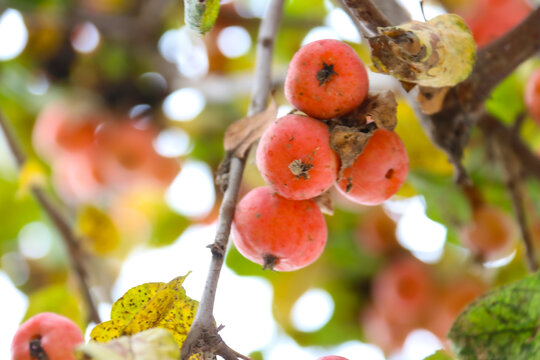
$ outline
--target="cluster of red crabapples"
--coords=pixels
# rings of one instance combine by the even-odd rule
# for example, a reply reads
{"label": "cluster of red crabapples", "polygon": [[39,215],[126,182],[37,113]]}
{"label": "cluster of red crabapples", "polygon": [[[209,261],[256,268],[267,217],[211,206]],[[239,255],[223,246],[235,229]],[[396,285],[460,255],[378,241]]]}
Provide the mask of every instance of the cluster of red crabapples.
{"label": "cluster of red crabapples", "polygon": [[32,141],[35,149],[39,156],[51,163],[54,186],[62,198],[68,203],[91,202],[103,196],[112,189],[126,189],[129,185],[146,184],[161,187],[168,186],[181,169],[177,160],[164,157],[157,153],[152,144],[158,134],[156,129],[142,121],[138,122],[131,119],[119,119],[116,115],[100,110],[86,111],[67,104],[54,102],[48,105],[40,112],[33,130]]}
{"label": "cluster of red crabapples", "polygon": [[360,204],[369,205],[380,204],[397,192],[408,174],[408,157],[400,138],[392,131],[382,128],[374,130],[365,147],[350,166],[342,169],[341,160],[330,142],[332,125],[346,123],[347,115],[362,105],[368,94],[368,78],[365,66],[353,49],[344,43],[336,40],[320,40],[302,47],[294,56],[289,66],[285,82],[285,95],[289,102],[306,115],[290,114],[278,119],[269,126],[262,136],[256,154],[258,169],[269,186],[256,188],[249,193],[238,203],[233,224],[233,240],[239,251],[247,258],[268,268],[281,271],[291,271],[310,265],[322,254],[327,238],[327,227],[321,211],[313,199],[327,191],[333,184],[347,198]]}

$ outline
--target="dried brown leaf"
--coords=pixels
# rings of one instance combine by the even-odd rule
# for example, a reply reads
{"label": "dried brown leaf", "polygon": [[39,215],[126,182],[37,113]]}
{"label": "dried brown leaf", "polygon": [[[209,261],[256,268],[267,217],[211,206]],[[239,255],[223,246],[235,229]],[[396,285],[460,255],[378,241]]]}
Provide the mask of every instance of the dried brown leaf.
{"label": "dried brown leaf", "polygon": [[334,211],[333,200],[331,196],[330,191],[327,191],[314,198],[315,203],[316,202],[320,209],[322,213],[329,215],[333,215]]}
{"label": "dried brown leaf", "polygon": [[277,105],[273,99],[272,100],[268,107],[263,111],[243,118],[230,125],[226,131],[224,139],[224,147],[226,151],[232,151],[238,158],[244,158],[250,148],[260,137],[270,123],[276,119],[277,113]]}
{"label": "dried brown leaf", "polygon": [[420,87],[417,99],[420,105],[421,111],[427,115],[431,115],[436,113],[440,111],[443,105],[445,97],[450,89],[450,87],[435,88],[431,87]]}
{"label": "dried brown leaf", "polygon": [[358,129],[340,125],[336,125],[331,131],[330,140],[330,144],[333,150],[337,152],[341,159],[340,177],[343,170],[351,166],[359,155],[360,155],[367,143],[374,130],[369,130],[366,132],[361,131]]}
{"label": "dried brown leaf", "polygon": [[363,105],[366,115],[370,116],[372,121],[376,124],[378,128],[384,128],[389,130],[393,130],[397,124],[397,102],[392,91],[387,91],[385,92],[369,94]]}

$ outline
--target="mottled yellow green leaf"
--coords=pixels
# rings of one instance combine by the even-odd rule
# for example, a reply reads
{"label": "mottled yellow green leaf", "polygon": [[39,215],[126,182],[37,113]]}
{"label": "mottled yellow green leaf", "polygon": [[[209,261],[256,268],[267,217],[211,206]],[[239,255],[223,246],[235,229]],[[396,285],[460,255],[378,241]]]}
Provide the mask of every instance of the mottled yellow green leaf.
{"label": "mottled yellow green leaf", "polygon": [[77,218],[76,229],[79,235],[82,235],[90,248],[98,254],[105,254],[110,252],[117,248],[120,238],[117,228],[108,215],[96,207],[88,205],[83,207],[79,212]]}
{"label": "mottled yellow green leaf", "polygon": [[169,330],[179,346],[184,342],[197,310],[198,302],[187,297],[182,284],[186,276],[174,278],[170,283],[149,283],[137,286],[129,290],[118,300],[114,303],[111,312],[111,321],[100,324],[93,329],[91,336],[93,340],[102,342],[110,340],[122,335],[131,335],[152,328],[159,327]]}
{"label": "mottled yellow green leaf", "polygon": [[81,360],[154,360],[177,360],[180,356],[180,349],[171,334],[167,330],[159,328],[154,328],[129,336],[123,336],[105,343],[101,342],[92,342],[80,346],[76,351],[77,358]]}
{"label": "mottled yellow green leaf", "polygon": [[218,16],[220,4],[218,0],[184,0],[184,8],[185,22],[191,29],[196,31],[201,34],[204,34],[212,28]]}
{"label": "mottled yellow green leaf", "polygon": [[24,163],[21,169],[19,175],[19,184],[18,195],[23,196],[27,194],[32,187],[43,187],[47,184],[47,179],[45,171],[43,167],[40,163],[35,160],[29,160]]}
{"label": "mottled yellow green leaf", "polygon": [[399,80],[432,87],[454,86],[468,77],[474,65],[476,56],[475,42],[470,31],[462,18],[454,14],[443,14],[425,22],[412,21],[399,26],[379,28],[379,34],[369,39],[372,52],[372,60],[376,71],[391,74]]}

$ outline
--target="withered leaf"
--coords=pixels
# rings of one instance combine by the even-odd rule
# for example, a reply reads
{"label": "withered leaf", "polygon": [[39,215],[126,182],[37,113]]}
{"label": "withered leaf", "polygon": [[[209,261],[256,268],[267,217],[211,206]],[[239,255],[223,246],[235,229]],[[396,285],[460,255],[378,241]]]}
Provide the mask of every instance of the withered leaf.
{"label": "withered leaf", "polygon": [[443,105],[445,97],[450,89],[450,87],[443,87],[439,88],[429,87],[420,87],[417,99],[419,103],[422,112],[428,115],[434,114],[440,111]]}
{"label": "withered leaf", "polygon": [[334,213],[333,199],[332,198],[329,190],[314,198],[315,203],[316,202],[320,209],[322,213],[329,215],[333,215]]}
{"label": "withered leaf", "polygon": [[260,137],[270,123],[276,119],[277,113],[277,105],[273,99],[272,100],[268,107],[263,111],[243,118],[230,125],[226,131],[224,138],[224,147],[226,151],[233,151],[235,155],[240,158],[244,158],[250,148]]}
{"label": "withered leaf", "polygon": [[433,87],[453,86],[467,78],[472,70],[476,56],[475,43],[470,31],[462,18],[454,14],[443,14],[425,22],[412,21],[399,26],[379,28],[379,35],[370,38],[369,42],[372,50],[372,59],[376,71],[390,74],[402,81]]}
{"label": "withered leaf", "polygon": [[397,124],[397,102],[392,91],[385,91],[387,92],[374,93],[370,93],[365,101],[363,108],[365,112],[377,126],[379,128],[384,128],[389,130],[393,130]]}
{"label": "withered leaf", "polygon": [[333,150],[337,152],[341,159],[340,178],[343,170],[351,166],[355,160],[361,153],[366,145],[371,135],[374,130],[370,130],[367,132],[363,132],[356,128],[353,128],[341,125],[335,125],[331,131],[330,140],[330,144]]}

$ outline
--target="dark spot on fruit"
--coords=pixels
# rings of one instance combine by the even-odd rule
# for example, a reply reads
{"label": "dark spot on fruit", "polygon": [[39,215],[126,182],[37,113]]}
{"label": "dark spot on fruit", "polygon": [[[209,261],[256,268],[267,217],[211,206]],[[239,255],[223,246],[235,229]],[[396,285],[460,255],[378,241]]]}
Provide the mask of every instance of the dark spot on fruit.
{"label": "dark spot on fruit", "polygon": [[391,179],[393,177],[394,173],[395,172],[393,168],[390,169],[386,172],[385,177],[387,179]]}
{"label": "dark spot on fruit", "polygon": [[291,171],[298,179],[303,178],[306,180],[310,179],[309,178],[309,173],[308,175],[309,170],[314,166],[312,164],[306,163],[299,159],[297,159],[293,161],[288,166]]}
{"label": "dark spot on fruit", "polygon": [[41,345],[41,338],[39,337],[34,339],[29,342],[29,348],[30,356],[32,359],[41,360],[49,360],[49,359],[45,351]]}
{"label": "dark spot on fruit", "polygon": [[319,86],[321,86],[327,82],[328,81],[329,81],[333,74],[334,75],[339,75],[335,72],[333,64],[327,64],[323,61],[323,68],[317,72],[316,77],[319,83]]}
{"label": "dark spot on fruit", "polygon": [[352,177],[348,177],[347,180],[346,191],[347,193],[351,191],[353,186],[352,181]]}
{"label": "dark spot on fruit", "polygon": [[272,270],[278,264],[279,264],[280,259],[276,256],[272,254],[264,254],[263,257],[263,270],[269,269]]}
{"label": "dark spot on fruit", "polygon": [[261,216],[261,214],[260,213],[256,213],[256,218],[260,218]]}

